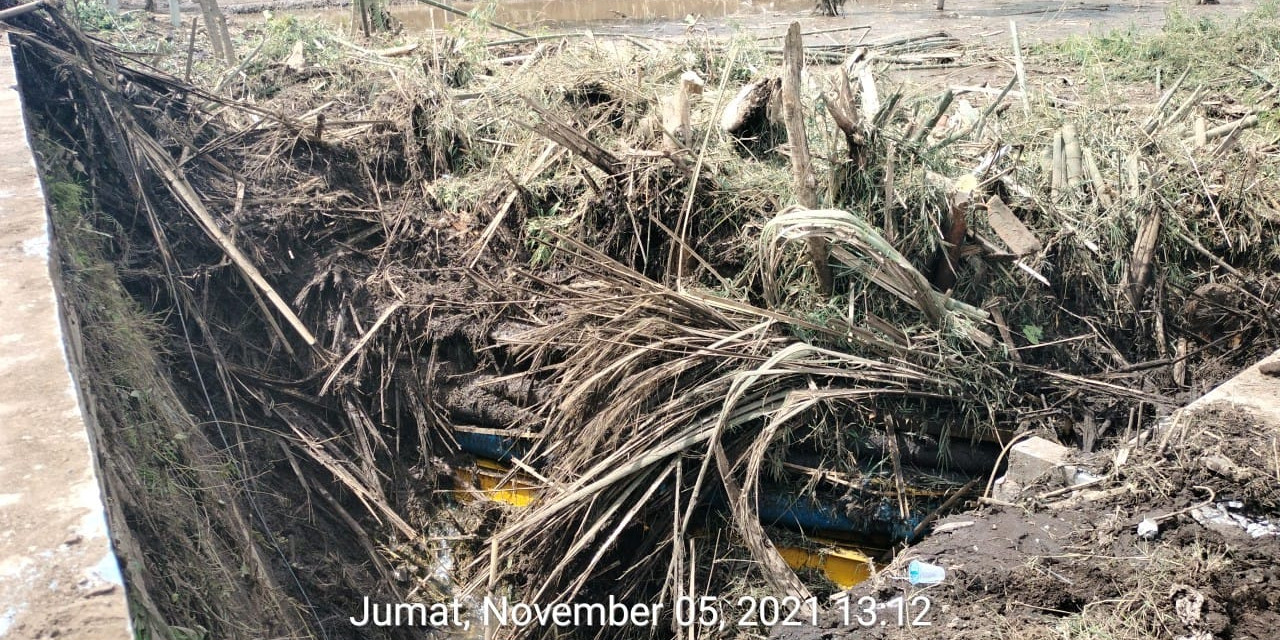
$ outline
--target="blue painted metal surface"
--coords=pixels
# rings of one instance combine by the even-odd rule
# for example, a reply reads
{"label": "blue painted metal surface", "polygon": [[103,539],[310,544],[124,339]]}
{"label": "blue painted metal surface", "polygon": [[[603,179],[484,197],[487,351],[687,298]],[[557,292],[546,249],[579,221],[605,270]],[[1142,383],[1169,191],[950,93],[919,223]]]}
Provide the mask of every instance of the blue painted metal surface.
{"label": "blue painted metal surface", "polygon": [[[887,537],[895,540],[906,539],[926,513],[914,513],[906,519],[901,518],[894,505],[885,502],[875,507],[868,516],[850,515],[844,509],[828,504],[816,504],[802,496],[770,491],[761,491],[758,503],[758,512],[762,524],[781,526],[810,533],[833,532],[863,536]],[[517,438],[467,432],[455,432],[455,437],[463,450],[474,455],[506,463],[516,456],[522,456],[529,451],[529,444]],[[715,508],[727,508],[727,501],[722,492],[712,496],[710,501]]]}

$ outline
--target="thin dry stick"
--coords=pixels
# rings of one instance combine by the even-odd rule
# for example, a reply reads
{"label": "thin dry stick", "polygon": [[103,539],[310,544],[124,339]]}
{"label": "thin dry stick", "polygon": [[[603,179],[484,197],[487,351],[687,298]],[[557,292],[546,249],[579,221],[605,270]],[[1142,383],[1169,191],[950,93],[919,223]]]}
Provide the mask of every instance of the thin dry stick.
{"label": "thin dry stick", "polygon": [[890,141],[886,146],[883,201],[882,205],[884,236],[886,241],[890,243],[896,242],[897,236],[897,226],[893,211],[896,196],[895,191],[896,146]]}
{"label": "thin dry stick", "polygon": [[[687,236],[697,187],[705,161],[711,134],[713,127],[707,127],[696,158],[675,234],[658,220],[654,219],[680,248],[672,254],[676,260],[675,270],[678,287],[683,288],[683,283],[685,259],[691,257],[707,268],[723,282],[724,280],[693,248]],[[735,47],[730,51],[722,77],[713,113],[718,113],[721,109],[729,76],[739,50]]]}
{"label": "thin dry stick", "polygon": [[996,478],[996,473],[1009,451],[1020,441],[1029,437],[1031,434],[1024,433],[1014,437],[1003,447],[994,464],[987,484],[981,496],[984,498],[989,498]]}
{"label": "thin dry stick", "polygon": [[930,524],[939,517],[957,504],[961,499],[969,494],[981,480],[983,476],[979,476],[972,479],[958,490],[917,524],[908,538],[908,542],[913,542],[918,540]]}
{"label": "thin dry stick", "polygon": [[190,84],[193,62],[195,43],[199,17],[193,17],[187,53],[185,63],[184,82]]}

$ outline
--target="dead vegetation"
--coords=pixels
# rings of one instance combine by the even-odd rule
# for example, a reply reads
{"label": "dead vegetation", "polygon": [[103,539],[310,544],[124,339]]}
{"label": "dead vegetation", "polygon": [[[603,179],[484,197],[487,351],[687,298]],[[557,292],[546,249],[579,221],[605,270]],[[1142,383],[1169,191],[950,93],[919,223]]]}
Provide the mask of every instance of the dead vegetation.
{"label": "dead vegetation", "polygon": [[[236,67],[186,70],[181,56],[141,56],[81,32],[55,9],[23,17],[22,68],[29,107],[93,200],[89,217],[127,292],[155,315],[167,369],[201,431],[237,434],[223,444],[236,503],[252,504],[254,477],[308,505],[281,516],[356,541],[316,566],[334,568],[362,555],[360,575],[415,598],[502,590],[529,604],[616,595],[639,603],[768,587],[778,595],[830,592],[831,585],[803,581],[777,556],[763,511],[771,499],[824,509],[863,539],[889,545],[919,536],[940,505],[956,506],[990,473],[999,449],[1016,433],[1044,433],[1088,449],[1147,430],[1158,416],[1276,346],[1278,233],[1275,29],[1246,21],[1263,55],[1218,59],[1211,70],[1160,67],[1174,82],[1152,93],[1148,76],[1130,81],[1131,107],[1087,95],[1088,77],[1074,96],[1016,62],[995,87],[918,87],[895,80],[892,68],[954,64],[966,56],[1005,59],[1002,52],[966,52],[944,33],[803,49],[798,30],[777,50],[757,41],[574,36],[489,40],[472,24],[410,47],[358,44],[293,19],[272,23]],[[463,445],[479,436],[508,438],[520,468],[540,481],[543,496],[532,508],[459,519],[446,494]],[[320,584],[331,616],[299,616],[290,634],[351,635],[341,611],[361,580],[298,570],[273,521],[250,524],[280,556],[262,561],[296,602],[314,601]],[[465,539],[450,571],[440,578],[440,536]],[[204,618],[214,637],[253,635]],[[719,128],[728,108],[740,109],[731,132]],[[157,615],[173,620],[182,606],[159,605]],[[1038,65],[1073,51],[1039,52]],[[227,617],[235,604],[207,604]]]}

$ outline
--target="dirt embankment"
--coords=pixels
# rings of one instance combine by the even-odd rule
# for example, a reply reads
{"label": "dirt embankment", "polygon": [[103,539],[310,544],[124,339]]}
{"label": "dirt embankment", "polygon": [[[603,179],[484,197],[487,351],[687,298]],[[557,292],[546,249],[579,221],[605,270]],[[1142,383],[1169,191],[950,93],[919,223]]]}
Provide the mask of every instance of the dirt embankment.
{"label": "dirt embankment", "polygon": [[[1158,440],[1075,461],[1103,479],[1073,492],[1054,485],[1030,489],[1018,504],[987,506],[942,520],[933,536],[907,550],[877,577],[851,590],[851,599],[870,598],[881,604],[899,596],[908,602],[904,627],[892,607],[865,628],[858,623],[858,607],[848,623],[842,614],[828,618],[824,629],[775,632],[774,638],[1046,638],[1170,638],[1260,640],[1273,637],[1280,623],[1280,437],[1273,424],[1228,404],[1195,413]],[[936,563],[948,571],[943,584],[912,587],[904,577],[912,560]],[[1140,536],[1139,525],[1150,518],[1158,532]]]}

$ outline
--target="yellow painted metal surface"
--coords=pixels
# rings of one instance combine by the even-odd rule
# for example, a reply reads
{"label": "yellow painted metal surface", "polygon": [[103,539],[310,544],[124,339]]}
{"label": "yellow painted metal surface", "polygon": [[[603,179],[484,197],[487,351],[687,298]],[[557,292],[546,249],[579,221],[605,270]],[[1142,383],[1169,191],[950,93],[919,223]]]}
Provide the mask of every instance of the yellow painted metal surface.
{"label": "yellow painted metal surface", "polygon": [[846,589],[866,580],[871,576],[874,561],[866,555],[854,549],[840,546],[825,546],[821,548],[789,547],[778,547],[778,552],[792,569],[812,569],[822,571],[827,578],[842,589]]}
{"label": "yellow painted metal surface", "polygon": [[[857,550],[829,540],[816,540],[824,545],[816,548],[800,547],[778,547],[778,551],[789,566],[796,570],[805,569],[819,570],[833,583],[844,590],[870,578],[874,564],[872,558]],[[463,499],[480,497],[521,508],[528,507],[538,498],[539,488],[520,473],[515,473],[507,466],[493,461],[480,459],[474,469],[459,469],[456,474],[464,489],[457,493]]]}
{"label": "yellow painted metal surface", "polygon": [[530,506],[538,498],[538,488],[520,475],[512,473],[510,469],[499,463],[482,459],[477,461],[476,469],[461,469],[454,472],[465,489],[458,492],[460,498],[466,499],[477,494],[484,498],[522,508]]}

